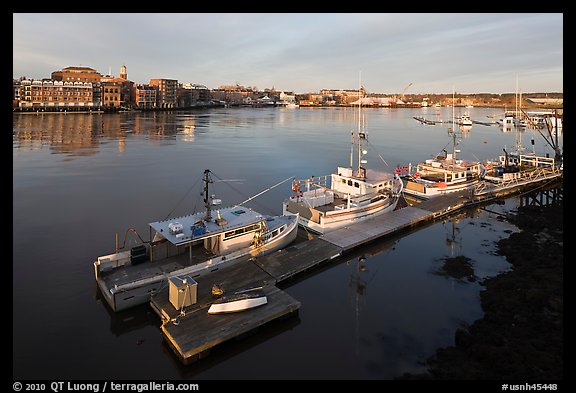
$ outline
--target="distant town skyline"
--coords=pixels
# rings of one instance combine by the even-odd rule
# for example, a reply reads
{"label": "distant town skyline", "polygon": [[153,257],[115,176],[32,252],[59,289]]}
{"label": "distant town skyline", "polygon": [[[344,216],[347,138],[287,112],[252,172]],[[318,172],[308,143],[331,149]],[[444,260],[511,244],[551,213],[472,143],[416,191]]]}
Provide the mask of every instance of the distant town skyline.
{"label": "distant town skyline", "polygon": [[49,78],[52,72],[70,66],[91,67],[103,74],[119,75],[121,65],[126,65],[129,79],[137,83],[145,83],[154,78],[167,78],[205,85],[210,89],[235,84],[303,93],[331,89],[357,89],[361,83],[368,92],[399,93],[406,89],[406,94],[444,94],[454,90],[459,93],[511,93],[518,87],[523,92],[563,92],[563,13],[439,13],[435,14],[387,13],[368,14],[356,13],[200,13],[196,14],[142,13],[135,14],[119,13],[13,13],[13,78],[24,76],[33,79]]}

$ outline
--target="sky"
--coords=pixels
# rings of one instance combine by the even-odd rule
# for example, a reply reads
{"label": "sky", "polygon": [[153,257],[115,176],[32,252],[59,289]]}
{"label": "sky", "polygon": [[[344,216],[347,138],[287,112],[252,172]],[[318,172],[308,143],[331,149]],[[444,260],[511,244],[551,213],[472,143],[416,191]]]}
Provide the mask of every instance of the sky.
{"label": "sky", "polygon": [[228,13],[190,13],[184,14],[156,13],[13,13],[13,78],[25,76],[29,79],[49,78],[52,72],[70,66],[92,67],[102,74],[118,76],[122,65],[127,67],[128,79],[138,83],[145,83],[154,78],[165,78],[204,85],[211,89],[234,84],[302,93],[318,92],[322,89],[356,89],[361,85],[370,93],[394,94],[403,92],[415,94],[469,93],[563,92],[563,13]]}

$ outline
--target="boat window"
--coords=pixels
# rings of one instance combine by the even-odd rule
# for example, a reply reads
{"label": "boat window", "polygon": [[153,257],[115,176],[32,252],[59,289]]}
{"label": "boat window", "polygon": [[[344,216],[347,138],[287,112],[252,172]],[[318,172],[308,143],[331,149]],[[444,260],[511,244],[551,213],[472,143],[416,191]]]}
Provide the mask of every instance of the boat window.
{"label": "boat window", "polygon": [[258,229],[259,225],[258,224],[254,224],[249,226],[231,231],[226,232],[224,238],[225,236],[225,240],[234,237],[239,236],[245,233],[252,232]]}
{"label": "boat window", "polygon": [[244,212],[246,211],[239,209],[234,211],[233,210],[232,214],[238,215],[246,213]]}
{"label": "boat window", "polygon": [[358,182],[354,182],[354,187],[359,188],[360,186]]}
{"label": "boat window", "polygon": [[280,229],[280,233],[283,232],[286,227],[284,226],[283,225]]}
{"label": "boat window", "polygon": [[277,234],[278,236],[279,230],[275,230],[274,232],[273,230],[272,237],[275,237]]}
{"label": "boat window", "polygon": [[352,186],[352,181],[350,180],[348,180],[347,184],[350,186]]}
{"label": "boat window", "polygon": [[342,183],[345,184],[346,184],[346,180],[345,179],[341,179]]}

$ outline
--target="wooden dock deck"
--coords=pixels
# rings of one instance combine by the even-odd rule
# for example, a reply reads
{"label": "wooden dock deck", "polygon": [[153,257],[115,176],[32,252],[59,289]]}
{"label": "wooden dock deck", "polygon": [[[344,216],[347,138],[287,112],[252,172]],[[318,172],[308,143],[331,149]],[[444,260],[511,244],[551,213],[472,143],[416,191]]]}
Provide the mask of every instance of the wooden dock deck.
{"label": "wooden dock deck", "polygon": [[380,216],[332,231],[319,237],[320,238],[341,248],[343,252],[359,246],[363,244],[385,236],[394,234],[400,231],[414,226],[421,222],[430,220],[452,212],[463,207],[465,205],[470,202],[468,198],[469,192],[465,191],[449,194],[440,198],[434,198],[420,203],[416,206],[408,206]]}
{"label": "wooden dock deck", "polygon": [[[240,262],[197,278],[197,303],[180,311],[175,309],[169,301],[168,289],[163,290],[152,297],[150,304],[163,321],[161,329],[166,340],[177,356],[185,365],[206,356],[213,347],[231,339],[240,336],[276,319],[297,314],[301,304],[275,285],[335,259],[346,252],[376,239],[394,235],[402,231],[468,207],[492,200],[498,196],[485,195],[481,198],[473,198],[471,191],[462,191],[427,200],[386,214],[333,231],[315,238],[298,242],[286,248],[264,256]],[[268,300],[268,304],[238,313],[219,315],[209,315],[207,309],[215,299],[210,292],[213,284],[220,284],[228,294],[241,290],[262,286]]]}
{"label": "wooden dock deck", "polygon": [[[249,260],[227,266],[212,273],[197,278],[197,303],[178,311],[169,301],[169,290],[165,289],[152,297],[150,304],[163,321],[161,328],[163,335],[175,353],[184,364],[188,364],[207,355],[212,347],[253,330],[273,320],[291,315],[295,315],[300,307],[300,303],[274,285],[340,256],[341,249],[323,240],[317,238],[297,243],[291,246],[259,258]],[[219,284],[227,294],[255,287],[263,287],[268,301],[265,305],[243,312],[221,315],[211,315],[206,312],[215,299],[211,293],[212,284]]]}

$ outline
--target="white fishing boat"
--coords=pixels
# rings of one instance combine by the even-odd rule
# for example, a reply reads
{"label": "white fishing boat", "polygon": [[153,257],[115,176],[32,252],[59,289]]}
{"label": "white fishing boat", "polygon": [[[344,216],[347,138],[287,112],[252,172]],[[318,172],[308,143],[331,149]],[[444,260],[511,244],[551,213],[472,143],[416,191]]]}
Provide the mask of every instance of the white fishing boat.
{"label": "white fishing boat", "polygon": [[473,188],[480,180],[485,170],[480,162],[472,162],[457,159],[455,153],[450,154],[445,151],[445,155],[439,155],[432,159],[429,159],[416,165],[409,164],[406,168],[406,173],[401,172],[402,168],[398,168],[398,173],[402,174],[405,181],[404,193],[409,194],[422,199],[427,199],[446,194]]}
{"label": "white fishing boat", "polygon": [[[479,182],[485,171],[485,169],[480,162],[457,159],[457,155],[460,151],[457,148],[457,136],[455,130],[449,130],[453,140],[453,151],[449,154],[444,148],[443,153],[415,165],[410,164],[407,166],[397,168],[396,173],[401,174],[405,182],[404,189],[404,193],[423,199],[427,199],[450,193],[469,189],[472,190]],[[453,120],[454,118],[454,108],[453,110]]]}
{"label": "white fishing boat", "polygon": [[[117,311],[148,302],[151,295],[167,286],[167,280],[172,277],[186,275],[195,278],[229,264],[264,255],[282,248],[294,241],[297,235],[298,215],[267,216],[241,205],[254,198],[253,197],[237,205],[220,209],[216,209],[221,201],[209,194],[208,186],[212,181],[209,170],[204,170],[204,201],[205,211],[149,223],[150,241],[145,241],[139,236],[141,244],[126,251],[120,251],[117,244],[115,253],[98,257],[94,264],[96,281],[105,299],[113,310]],[[267,190],[290,180],[289,178]]]}
{"label": "white fishing boat", "polygon": [[[283,215],[298,214],[299,224],[306,229],[321,234],[392,211],[395,209],[403,188],[403,183],[398,175],[365,168],[367,151],[363,146],[367,141],[367,134],[361,123],[361,100],[358,99],[358,126],[356,132],[352,131],[352,140],[349,167],[337,167],[336,173],[305,179],[294,179],[292,186],[293,195],[283,202]],[[357,165],[354,169],[353,158],[357,150]]]}
{"label": "white fishing boat", "polygon": [[514,123],[514,118],[513,114],[509,112],[505,112],[502,117],[501,117],[495,122],[499,125],[505,128],[510,128],[514,127],[515,121]]}
{"label": "white fishing boat", "polygon": [[516,129],[515,147],[510,151],[503,147],[504,154],[495,159],[491,159],[484,161],[483,166],[487,169],[483,177],[484,181],[474,189],[475,195],[481,195],[489,192],[502,191],[515,188],[520,186],[535,185],[541,182],[550,180],[561,177],[563,173],[563,157],[561,149],[559,145],[558,134],[548,127],[546,131],[549,132],[547,136],[539,130],[539,132],[555,153],[553,158],[548,155],[537,155],[534,149],[534,139],[531,140],[532,148],[532,152],[526,152],[522,142],[522,132],[518,129]]}
{"label": "white fishing boat", "polygon": [[467,113],[465,113],[458,117],[458,124],[461,126],[472,126],[473,124],[473,123],[469,114]]}
{"label": "white fishing boat", "polygon": [[267,304],[267,297],[260,286],[259,288],[255,288],[237,292],[229,296],[224,296],[213,302],[208,310],[208,314],[220,314],[240,312]]}

